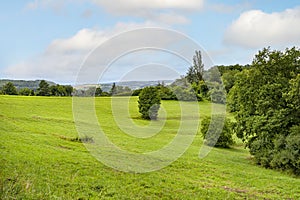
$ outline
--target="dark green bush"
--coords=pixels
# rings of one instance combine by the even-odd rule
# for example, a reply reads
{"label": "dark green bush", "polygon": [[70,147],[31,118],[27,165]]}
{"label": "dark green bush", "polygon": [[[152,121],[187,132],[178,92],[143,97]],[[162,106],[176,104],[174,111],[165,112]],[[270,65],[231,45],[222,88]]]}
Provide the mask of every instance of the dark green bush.
{"label": "dark green bush", "polygon": [[161,101],[159,93],[156,87],[146,87],[140,92],[138,101],[139,105],[139,111],[142,115],[143,120],[144,119],[148,119],[155,120],[157,119],[158,111],[160,107],[160,101]]}
{"label": "dark green bush", "polygon": [[[209,146],[213,146],[227,148],[234,144],[233,135],[234,134],[233,127],[234,123],[220,115],[215,115],[213,116],[204,118],[201,123],[201,129],[202,135],[205,140],[205,144]],[[212,120],[213,117],[213,122]]]}
{"label": "dark green bush", "polygon": [[300,175],[300,126],[295,126],[291,128],[290,133],[287,137],[282,136],[278,138],[275,142],[274,153],[273,159],[271,160],[270,164],[272,168],[279,168],[283,170],[289,170],[298,175]]}

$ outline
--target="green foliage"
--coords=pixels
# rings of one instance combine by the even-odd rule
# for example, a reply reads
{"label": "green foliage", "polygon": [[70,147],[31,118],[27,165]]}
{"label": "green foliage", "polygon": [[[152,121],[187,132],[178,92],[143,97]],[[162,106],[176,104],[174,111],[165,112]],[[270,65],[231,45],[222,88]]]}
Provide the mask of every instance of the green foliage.
{"label": "green foliage", "polygon": [[229,120],[229,119],[219,115],[215,115],[211,117],[206,117],[202,120],[201,125],[201,131],[202,135],[205,140],[205,144],[209,146],[213,146],[227,148],[234,144],[234,138],[233,140],[234,130],[234,123]]}
{"label": "green foliage", "polygon": [[13,83],[9,82],[5,84],[2,89],[2,93],[8,95],[17,95],[17,90],[15,86],[14,87]]}
{"label": "green foliage", "polygon": [[45,80],[41,80],[41,82],[39,84],[39,88],[37,90],[37,95],[40,96],[49,96],[51,95],[50,91],[51,93],[49,85]]}
{"label": "green foliage", "polygon": [[156,87],[146,87],[140,92],[138,101],[139,105],[139,111],[142,115],[143,120],[144,119],[148,119],[155,120],[157,119],[158,111],[160,107],[160,103],[161,99],[160,98],[159,93]]}
{"label": "green foliage", "polygon": [[237,136],[244,140],[258,163],[266,167],[279,168],[284,170],[288,168],[293,171],[299,171],[299,165],[295,164],[298,158],[293,156],[295,152],[300,151],[300,146],[294,150],[287,147],[291,142],[291,138],[295,139],[296,144],[298,141],[295,137],[299,136],[299,131],[297,136],[290,127],[299,126],[300,122],[299,104],[300,60],[300,52],[297,48],[285,49],[285,52],[277,51],[272,51],[269,49],[264,49],[256,55],[251,67],[242,71],[236,75],[235,84],[231,90],[229,97],[231,111],[236,111],[237,129]]}
{"label": "green foliage", "polygon": [[207,95],[207,98],[213,102],[216,103],[225,104],[226,100],[226,92],[222,84],[221,84],[217,82],[209,82],[208,85],[209,91]]}
{"label": "green foliage", "polygon": [[236,65],[232,65],[224,66],[225,65],[216,66],[218,69],[222,77],[225,73],[232,71],[239,71],[239,72],[246,68],[248,68],[251,66],[249,65],[243,65],[245,66],[237,64]]}
{"label": "green foliage", "polygon": [[[16,88],[19,89],[28,88],[32,90],[36,90],[39,86],[40,80],[16,80],[4,79],[0,79],[0,88],[2,87],[9,82],[13,83]],[[55,85],[55,83],[50,81],[46,81],[50,84],[48,85]]]}
{"label": "green foliage", "polygon": [[204,77],[205,75],[205,81],[210,82],[216,82],[221,84],[222,82],[221,75],[218,69],[218,67],[214,66],[216,67],[213,67],[206,71],[205,72]]}
{"label": "green foliage", "polygon": [[65,90],[66,94],[65,92],[66,95],[64,96],[72,96],[74,89],[71,85],[66,85],[64,86]]}
{"label": "green foliage", "polygon": [[284,170],[292,171],[294,173],[300,176],[300,139],[299,135],[300,131],[300,126],[295,126],[290,129],[290,134],[286,137],[280,135],[275,139],[274,144],[274,152],[273,154],[271,150],[271,155],[275,155],[272,158],[267,160],[269,165],[273,168],[278,168]]}
{"label": "green foliage", "polygon": [[222,80],[227,93],[229,93],[230,89],[234,86],[235,82],[235,78],[236,80],[235,75],[240,72],[237,70],[231,70],[226,72],[225,72],[222,77]]}
{"label": "green foliage", "polygon": [[73,87],[69,85],[62,85],[56,84],[58,85],[52,85],[49,87],[50,95],[51,96],[72,96],[73,91]]}
{"label": "green foliage", "polygon": [[101,96],[103,92],[101,88],[99,87],[97,87],[95,91],[95,96]]}
{"label": "green foliage", "polygon": [[34,96],[34,91],[28,88],[23,88],[19,90],[19,95],[28,96]]}
{"label": "green foliage", "polygon": [[173,88],[173,92],[176,96],[177,100],[182,101],[197,101],[197,96],[195,92],[192,88],[183,88],[179,86],[177,86]]}
{"label": "green foliage", "polygon": [[177,100],[176,96],[173,92],[171,88],[166,86],[163,84],[157,84],[159,85],[155,87],[158,89],[160,97],[163,100]]}
{"label": "green foliage", "polygon": [[143,89],[137,89],[132,92],[132,96],[139,96],[139,95],[142,90]]}

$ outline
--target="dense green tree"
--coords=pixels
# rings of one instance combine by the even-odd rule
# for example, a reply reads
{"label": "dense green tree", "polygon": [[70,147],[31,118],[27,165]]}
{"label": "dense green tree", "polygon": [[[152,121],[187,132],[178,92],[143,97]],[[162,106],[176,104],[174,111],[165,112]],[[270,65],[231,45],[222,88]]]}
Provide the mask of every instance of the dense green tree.
{"label": "dense green tree", "polygon": [[156,86],[159,92],[160,98],[163,100],[175,100],[177,99],[175,94],[173,92],[171,88],[166,86],[163,84],[159,84]]}
{"label": "dense green tree", "polygon": [[177,86],[173,88],[173,92],[176,96],[177,100],[182,101],[197,101],[197,95],[193,89],[193,88],[189,87],[191,88],[183,88],[179,86]]}
{"label": "dense green tree", "polygon": [[217,82],[209,82],[208,85],[209,89],[210,89],[207,96],[208,96],[209,100],[215,103],[224,104],[226,101],[226,92],[224,87],[223,84],[221,84]]}
{"label": "dense green tree", "polygon": [[3,94],[12,95],[17,95],[17,90],[13,83],[9,82],[7,83],[3,86],[2,91]]}
{"label": "dense green tree", "polygon": [[66,85],[64,86],[65,88],[66,96],[72,96],[74,88],[70,85]]}
{"label": "dense green tree", "polygon": [[209,82],[207,81],[212,82],[216,82],[221,84],[222,82],[221,75],[219,71],[218,67],[213,67],[211,68],[207,71],[205,71],[205,75],[204,76],[206,81]]}
{"label": "dense green tree", "polygon": [[143,88],[139,95],[138,105],[139,109],[139,111],[142,115],[143,120],[144,119],[147,119],[156,120],[158,115],[158,113],[160,106],[160,101],[161,101],[159,93],[157,88],[155,87],[146,87],[144,88]]}
{"label": "dense green tree", "polygon": [[132,96],[139,96],[139,95],[142,90],[143,89],[137,89],[132,92]]}
{"label": "dense green tree", "polygon": [[28,88],[23,88],[19,90],[19,95],[28,96],[30,96],[32,92],[33,91]]}
{"label": "dense green tree", "polygon": [[234,86],[235,82],[235,75],[241,71],[235,70],[231,70],[226,72],[225,72],[222,77],[222,80],[227,93],[229,93],[230,89]]}
{"label": "dense green tree", "polygon": [[65,86],[61,85],[58,84],[57,87],[58,96],[66,96],[66,91]]}
{"label": "dense green tree", "polygon": [[102,90],[100,87],[97,87],[95,91],[95,96],[101,96],[103,91]]}
{"label": "dense green tree", "polygon": [[51,96],[60,96],[58,94],[58,90],[57,85],[53,85],[49,87],[50,92]]}
{"label": "dense green tree", "polygon": [[225,65],[216,66],[218,69],[222,77],[224,74],[224,73],[232,71],[241,71],[246,68],[248,68],[251,66],[249,65],[241,65],[238,64],[234,65],[229,65],[225,66]]}
{"label": "dense green tree", "polygon": [[201,51],[195,51],[195,54],[193,58],[193,65],[189,67],[188,71],[186,75],[186,78],[189,83],[199,83],[202,79],[203,81],[204,65],[202,61],[202,58]]}
{"label": "dense green tree", "polygon": [[234,130],[234,123],[220,115],[215,115],[213,116],[204,118],[201,123],[201,131],[202,135],[205,140],[205,144],[209,146],[213,146],[227,148],[234,144],[234,138],[233,140]]}
{"label": "dense green tree", "polygon": [[[300,50],[295,48],[287,49],[283,52],[279,51],[272,51],[268,48],[265,48],[256,55],[250,68],[244,70],[236,75],[235,84],[230,92],[230,97],[231,105],[238,104],[235,108],[237,124],[236,128],[238,137],[242,138],[250,149],[250,153],[254,156],[258,164],[268,167],[287,169],[288,168],[299,174],[300,166],[296,164],[299,160],[287,161],[292,158],[294,154],[289,151],[300,152],[300,145],[296,145],[298,141],[293,137],[299,137],[295,132],[300,123],[299,108],[299,91],[300,57]],[[288,144],[293,145],[293,148],[287,146]],[[290,155],[287,156],[288,151]]]}
{"label": "dense green tree", "polygon": [[56,84],[58,85],[52,85],[49,87],[50,95],[53,96],[72,96],[73,91],[73,87],[69,85],[62,85]]}
{"label": "dense green tree", "polygon": [[51,95],[50,90],[49,84],[44,80],[41,80],[39,84],[39,88],[37,90],[37,95],[40,96],[49,96]]}

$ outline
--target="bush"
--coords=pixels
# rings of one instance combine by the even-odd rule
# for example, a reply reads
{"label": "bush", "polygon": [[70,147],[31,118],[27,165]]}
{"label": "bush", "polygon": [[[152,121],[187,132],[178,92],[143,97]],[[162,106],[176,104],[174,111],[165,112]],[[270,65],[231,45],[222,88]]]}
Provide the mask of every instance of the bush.
{"label": "bush", "polygon": [[149,119],[153,120],[157,119],[158,111],[160,107],[160,102],[161,100],[157,88],[153,87],[146,87],[140,92],[138,101],[139,105],[139,112],[142,114],[142,118],[145,119]]}
{"label": "bush", "polygon": [[19,90],[19,95],[28,96],[30,96],[32,94],[32,90],[31,90],[28,88],[23,88]]}
{"label": "bush", "polygon": [[300,126],[293,126],[290,130],[291,135],[290,133],[287,137],[282,136],[276,140],[275,145],[275,149],[273,158],[270,164],[272,168],[279,168],[285,170],[291,170],[294,174],[299,175],[300,175],[300,135],[299,137],[300,130]]}
{"label": "bush", "polygon": [[177,87],[174,87],[174,91],[173,91],[176,96],[176,98],[180,101],[197,101],[197,96],[193,90],[192,88],[188,88],[186,89],[179,86],[175,86]]}
{"label": "bush", "polygon": [[[211,117],[207,117],[202,120],[201,124],[202,128],[201,129],[202,135],[205,140],[205,144],[209,146],[213,146],[227,148],[234,144],[233,136],[234,132],[233,130],[234,124],[234,123],[229,120],[230,119],[225,118],[220,115],[214,115],[213,118],[214,119],[212,123],[211,122]],[[223,121],[224,119],[224,126],[222,126]]]}

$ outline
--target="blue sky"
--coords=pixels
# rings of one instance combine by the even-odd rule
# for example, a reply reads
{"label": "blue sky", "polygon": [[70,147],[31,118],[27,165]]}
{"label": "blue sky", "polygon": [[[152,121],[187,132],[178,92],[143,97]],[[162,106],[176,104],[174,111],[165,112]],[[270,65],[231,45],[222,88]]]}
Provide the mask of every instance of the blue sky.
{"label": "blue sky", "polygon": [[[300,46],[300,3],[296,0],[262,0],[244,1],[230,0],[226,1],[214,0],[101,0],[20,0],[18,1],[3,1],[1,6],[0,19],[1,26],[0,65],[0,78],[23,79],[46,79],[61,83],[74,83],[81,63],[96,45],[123,31],[146,27],[163,27],[181,32],[194,39],[210,57],[215,65],[224,64],[249,64],[257,51],[268,46],[275,49],[282,49],[293,46]],[[119,78],[108,74],[105,81],[115,81]],[[185,73],[184,68],[177,73]],[[118,74],[118,69],[113,72]]]}

